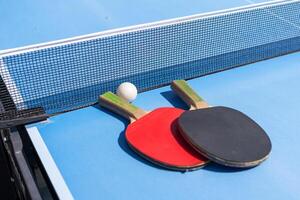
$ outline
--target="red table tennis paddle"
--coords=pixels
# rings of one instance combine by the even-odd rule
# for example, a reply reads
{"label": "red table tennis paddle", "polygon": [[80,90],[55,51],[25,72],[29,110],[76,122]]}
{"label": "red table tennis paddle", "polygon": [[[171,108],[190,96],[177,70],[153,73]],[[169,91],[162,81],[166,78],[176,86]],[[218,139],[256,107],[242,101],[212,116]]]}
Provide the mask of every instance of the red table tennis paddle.
{"label": "red table tennis paddle", "polygon": [[209,161],[194,150],[181,136],[177,128],[177,118],[185,111],[177,108],[159,108],[149,112],[147,112],[127,102],[111,92],[107,92],[100,96],[99,101],[100,105],[130,120],[130,124],[128,125],[125,133],[125,137],[129,145],[133,150],[146,159],[165,168],[182,171],[186,171],[199,168],[205,165]]}
{"label": "red table tennis paddle", "polygon": [[183,137],[200,153],[212,161],[225,166],[244,168],[256,166],[265,160],[268,156],[271,150],[271,142],[268,136],[262,128],[258,124],[245,114],[237,110],[230,108],[221,106],[213,107],[209,107],[207,103],[191,89],[184,80],[176,80],[171,84],[171,88],[191,107],[190,111],[187,111],[181,114],[178,121],[178,127]]}

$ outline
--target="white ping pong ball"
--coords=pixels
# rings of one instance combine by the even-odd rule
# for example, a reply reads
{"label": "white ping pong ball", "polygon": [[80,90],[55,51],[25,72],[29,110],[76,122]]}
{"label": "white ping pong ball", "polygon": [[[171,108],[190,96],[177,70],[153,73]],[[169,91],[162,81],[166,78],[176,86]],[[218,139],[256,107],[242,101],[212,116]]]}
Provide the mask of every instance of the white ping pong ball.
{"label": "white ping pong ball", "polygon": [[135,100],[137,96],[137,89],[135,85],[129,82],[125,82],[121,84],[120,84],[117,89],[117,95],[122,98],[129,102],[131,102]]}

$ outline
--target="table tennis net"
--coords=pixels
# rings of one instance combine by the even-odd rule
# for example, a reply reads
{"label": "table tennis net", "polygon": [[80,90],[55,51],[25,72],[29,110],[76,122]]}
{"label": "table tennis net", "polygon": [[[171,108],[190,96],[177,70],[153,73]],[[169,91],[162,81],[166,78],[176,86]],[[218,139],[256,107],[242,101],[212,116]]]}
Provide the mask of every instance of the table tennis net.
{"label": "table tennis net", "polygon": [[0,53],[0,72],[1,76],[0,87],[1,92],[0,97],[1,103],[6,110],[21,110],[41,107],[49,114],[57,113],[75,109],[96,103],[99,95],[107,91],[114,91],[119,84],[126,81],[134,83],[140,92],[144,91],[170,83],[173,79],[188,79],[251,63],[300,50],[300,0],[295,1],[280,1],[204,15],[198,15],[143,25],[112,31],[99,33],[31,47],[8,51]]}

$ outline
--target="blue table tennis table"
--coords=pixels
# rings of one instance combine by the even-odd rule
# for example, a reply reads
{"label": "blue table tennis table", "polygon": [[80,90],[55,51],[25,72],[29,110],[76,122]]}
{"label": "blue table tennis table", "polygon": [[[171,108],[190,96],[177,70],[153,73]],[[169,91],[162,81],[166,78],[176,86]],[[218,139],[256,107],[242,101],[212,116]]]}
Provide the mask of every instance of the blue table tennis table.
{"label": "blue table tennis table", "polygon": [[[31,0],[27,2],[0,2],[0,17],[1,21],[0,38],[0,73],[6,84],[10,85],[8,89],[17,108],[29,108],[38,105],[45,106],[46,111],[54,115],[42,122],[26,125],[26,130],[34,148],[59,199],[172,199],[177,200],[194,199],[300,199],[300,170],[299,126],[300,100],[300,56],[299,49],[300,23],[299,14],[289,16],[289,5],[293,5],[295,14],[300,5],[300,1],[271,1],[227,0],[206,2],[190,0],[148,1],[73,1],[69,3],[57,1],[45,2]],[[127,123],[124,119],[98,106],[95,99],[83,98],[87,91],[100,92],[107,89],[114,90],[119,83],[128,80],[136,83],[140,92],[134,104],[146,110],[152,110],[159,107],[176,107],[188,109],[185,105],[171,90],[168,83],[175,78],[189,78],[188,83],[212,106],[222,105],[237,109],[247,114],[264,128],[272,141],[272,152],[267,160],[255,168],[244,170],[231,169],[212,163],[199,170],[184,173],[164,169],[154,165],[135,154],[127,145],[124,136]],[[57,53],[61,45],[69,49],[75,41],[85,42],[106,34],[113,39],[116,30],[122,32],[121,37],[132,32],[142,24],[148,30],[154,30],[158,26],[173,25],[177,19],[179,24],[184,24],[185,20],[194,20],[195,17],[220,16],[231,17],[226,13],[253,12],[259,12],[260,7],[273,9],[272,4],[279,4],[281,12],[274,10],[263,10],[260,16],[264,13],[282,23],[280,28],[274,28],[272,40],[262,43],[269,37],[261,32],[261,38],[257,40],[246,34],[247,41],[232,36],[233,44],[229,47],[230,41],[226,40],[226,52],[208,52],[207,56],[219,61],[215,65],[235,61],[219,68],[213,67],[202,70],[194,68],[194,64],[188,61],[191,71],[183,70],[179,60],[150,77],[148,73],[152,73],[153,68],[149,67],[147,72],[133,71],[141,64],[153,66],[158,63],[139,62],[125,59],[124,63],[136,68],[127,68],[125,64],[123,73],[112,70],[110,74],[103,74],[108,80],[96,84],[95,80],[102,79],[91,73],[64,79],[59,73],[60,68],[73,75],[72,62],[63,64],[58,60],[65,55]],[[25,71],[29,65],[37,66],[45,70],[47,66],[41,60],[47,50],[55,50],[56,58],[52,63],[53,70],[47,71],[50,77],[59,77],[52,82],[42,71]],[[179,35],[179,46],[173,47],[175,56],[177,49],[190,52],[185,57],[198,60],[186,44],[183,31]],[[66,97],[62,105],[67,105],[68,101],[74,103],[65,110],[58,106],[48,106],[47,102],[60,101],[62,97]],[[83,106],[78,105],[79,100],[70,94],[71,89],[78,92],[83,100]],[[252,23],[246,16],[242,15],[237,18],[239,22]],[[26,79],[32,80],[31,75],[37,76],[37,84],[26,83]],[[124,44],[130,55],[136,55],[131,46]],[[114,57],[108,51],[109,62],[115,63]],[[207,22],[206,26],[223,25],[216,22]],[[87,87],[84,78],[91,80],[92,87]],[[113,45],[121,40],[117,38],[112,44],[107,41],[106,45]],[[205,60],[204,64],[213,66],[214,62]],[[127,55],[125,51],[118,51],[118,56]],[[146,47],[140,45],[141,51],[148,52]],[[147,54],[143,59],[151,59],[152,54]],[[26,74],[21,77],[16,67]],[[188,36],[194,41],[198,42],[198,37]],[[231,51],[240,52],[245,49],[244,53],[230,54]],[[128,77],[122,78],[125,73],[133,73]],[[89,67],[92,62],[77,68]],[[252,42],[256,44],[252,47],[245,45]],[[172,62],[171,57],[166,56],[167,62]],[[98,61],[100,72],[103,62]],[[272,49],[271,53],[265,53],[267,48]],[[63,96],[57,94],[58,89],[62,91]],[[61,53],[70,50],[61,48]],[[173,70],[180,67],[180,73]],[[232,30],[240,29],[233,25]],[[71,78],[75,83],[69,85]],[[151,79],[147,84],[144,79]],[[236,43],[243,44],[236,47]],[[241,59],[235,55],[241,55]]]}
{"label": "blue table tennis table", "polygon": [[[184,173],[170,171],[158,168],[134,154],[127,145],[123,135],[127,122],[121,118],[97,106],[93,106],[59,115],[51,118],[46,122],[28,128],[30,136],[39,152],[42,159],[49,170],[49,176],[53,178],[54,184],[58,186],[57,190],[68,197],[72,196],[76,199],[185,199],[281,199],[298,199],[300,195],[298,188],[300,173],[298,168],[300,164],[299,153],[299,128],[300,120],[298,116],[300,108],[297,104],[300,100],[299,90],[300,80],[300,69],[299,65],[300,52],[239,68],[191,80],[188,83],[212,105],[223,105],[235,108],[246,113],[261,125],[267,132],[272,140],[273,148],[269,159],[258,167],[247,170],[233,170],[211,164],[204,168],[197,171]],[[139,94],[135,104],[142,108],[149,110],[159,107],[175,106],[185,108],[183,103],[171,92],[170,86],[160,88]]]}

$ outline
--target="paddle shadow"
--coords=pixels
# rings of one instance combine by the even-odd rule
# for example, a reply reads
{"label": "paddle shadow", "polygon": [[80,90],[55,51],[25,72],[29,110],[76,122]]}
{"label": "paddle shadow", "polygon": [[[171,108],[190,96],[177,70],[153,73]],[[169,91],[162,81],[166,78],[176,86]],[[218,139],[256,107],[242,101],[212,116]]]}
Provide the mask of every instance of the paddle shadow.
{"label": "paddle shadow", "polygon": [[[145,164],[149,166],[154,167],[161,170],[169,170],[158,165],[156,165],[144,158],[139,155],[132,150],[128,144],[125,138],[125,130],[124,130],[119,133],[118,142],[118,144],[123,151],[136,160]],[[122,117],[98,105],[94,105],[93,107],[94,107],[100,110],[100,111],[110,115],[124,123],[124,126],[127,127],[129,123],[127,119],[124,119],[124,117]]]}
{"label": "paddle shadow", "polygon": [[123,131],[119,134],[118,143],[122,150],[128,154],[130,156],[138,161],[142,162],[142,163],[155,168],[162,170],[169,170],[158,165],[156,165],[144,158],[137,153],[134,152],[129,146],[125,138],[125,131]]}
{"label": "paddle shadow", "polygon": [[204,170],[220,173],[236,173],[246,171],[252,168],[236,168],[223,166],[216,163],[211,162],[202,169]]}
{"label": "paddle shadow", "polygon": [[189,109],[188,105],[183,102],[174,92],[170,91],[167,91],[159,93],[167,100],[171,103],[173,107],[176,107],[182,109],[187,110]]}

